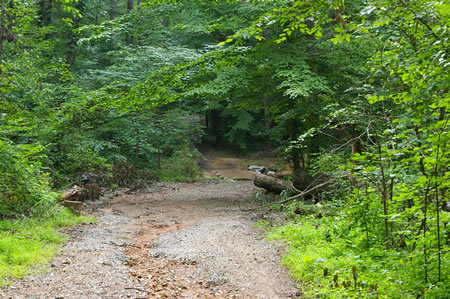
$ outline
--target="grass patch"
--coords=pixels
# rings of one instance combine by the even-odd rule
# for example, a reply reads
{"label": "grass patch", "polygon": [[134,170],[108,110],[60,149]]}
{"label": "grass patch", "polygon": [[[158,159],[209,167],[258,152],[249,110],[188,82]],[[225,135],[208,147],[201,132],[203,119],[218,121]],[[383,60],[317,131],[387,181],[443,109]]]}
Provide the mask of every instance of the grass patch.
{"label": "grass patch", "polygon": [[271,225],[271,223],[269,221],[265,220],[261,220],[254,223],[254,226],[256,229],[266,231],[270,229]]}
{"label": "grass patch", "polygon": [[179,175],[175,173],[169,172],[161,172],[163,173],[161,176],[161,181],[166,182],[189,182],[189,183],[201,180],[201,176],[187,176],[180,174]]}
{"label": "grass patch", "polygon": [[30,274],[44,270],[43,264],[47,263],[58,251],[58,245],[63,243],[67,240],[67,236],[57,231],[58,228],[67,227],[82,223],[94,223],[95,219],[85,216],[76,216],[64,209],[58,213],[46,219],[26,218],[18,220],[0,220],[0,286],[4,286],[9,284],[11,279],[18,279]]}
{"label": "grass patch", "polygon": [[[268,240],[284,240],[289,246],[287,253],[282,259],[282,263],[289,269],[292,276],[297,282],[302,292],[306,298],[446,298],[450,292],[450,286],[442,282],[437,285],[428,284],[425,288],[420,279],[423,275],[416,265],[421,262],[420,258],[412,257],[405,251],[386,250],[381,247],[374,246],[368,247],[360,245],[365,243],[358,239],[358,232],[348,226],[346,218],[341,216],[319,218],[313,215],[304,215],[292,222],[283,226],[270,228],[267,236]],[[450,275],[449,264],[444,258],[443,277]]]}

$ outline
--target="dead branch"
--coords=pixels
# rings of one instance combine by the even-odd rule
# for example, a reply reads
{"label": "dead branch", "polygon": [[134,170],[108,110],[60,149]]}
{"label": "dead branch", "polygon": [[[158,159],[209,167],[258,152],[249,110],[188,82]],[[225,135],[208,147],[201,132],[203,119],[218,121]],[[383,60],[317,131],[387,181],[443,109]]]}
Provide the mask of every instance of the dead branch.
{"label": "dead branch", "polygon": [[308,190],[306,190],[300,193],[290,197],[284,200],[270,204],[272,205],[279,204],[283,204],[290,201],[303,197],[311,193],[316,190],[321,188],[335,181],[336,179],[341,178],[348,176],[347,174],[342,176],[334,178],[333,178]]}
{"label": "dead branch", "polygon": [[290,201],[307,195],[318,189],[319,189],[331,183],[337,179],[338,178],[334,178],[332,179],[331,179],[308,190],[295,195],[288,198],[287,199],[277,203],[281,204],[284,203],[285,203]]}

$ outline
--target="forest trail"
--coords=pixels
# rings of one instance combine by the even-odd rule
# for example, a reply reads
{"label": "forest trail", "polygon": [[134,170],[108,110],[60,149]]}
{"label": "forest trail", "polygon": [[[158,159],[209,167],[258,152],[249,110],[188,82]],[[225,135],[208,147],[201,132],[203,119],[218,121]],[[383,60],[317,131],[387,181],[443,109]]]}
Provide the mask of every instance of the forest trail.
{"label": "forest trail", "polygon": [[17,281],[13,286],[0,290],[0,298],[193,298],[291,298],[296,296],[297,291],[286,272],[279,264],[281,249],[265,240],[264,233],[256,229],[253,224],[262,216],[252,209],[251,195],[257,190],[250,181],[205,181],[193,183],[156,184],[150,189],[132,194],[121,192],[107,194],[98,201],[87,204],[86,209],[98,219],[97,224],[80,226],[72,231],[70,241],[63,247],[62,252],[50,263],[48,272],[32,276],[24,281]]}

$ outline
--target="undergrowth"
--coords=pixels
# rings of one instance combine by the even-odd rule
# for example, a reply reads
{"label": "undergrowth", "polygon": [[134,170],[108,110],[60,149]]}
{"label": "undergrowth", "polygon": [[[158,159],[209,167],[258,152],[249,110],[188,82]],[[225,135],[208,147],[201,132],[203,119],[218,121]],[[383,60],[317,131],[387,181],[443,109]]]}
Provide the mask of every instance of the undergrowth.
{"label": "undergrowth", "polygon": [[[287,215],[292,219],[289,223],[279,227],[272,227],[263,222],[259,227],[265,227],[268,231],[268,240],[284,240],[289,246],[287,253],[282,259],[282,263],[288,267],[293,278],[297,281],[302,292],[306,298],[446,298],[450,292],[450,286],[444,282],[434,285],[430,283],[425,288],[420,278],[423,274],[418,266],[420,259],[411,255],[405,250],[386,250],[381,246],[367,246],[364,234],[359,227],[353,227],[344,207],[334,212],[334,216],[326,216],[328,213],[298,215],[292,212],[299,208],[287,208]],[[448,261],[444,260],[444,269],[443,277],[450,277]]]}
{"label": "undergrowth", "polygon": [[199,165],[198,164],[198,160],[200,157],[200,153],[196,149],[186,146],[180,150],[175,152],[173,156],[162,163],[160,174],[160,178],[162,181],[173,182],[179,181],[184,182],[191,182],[200,179],[201,174]]}
{"label": "undergrowth", "polygon": [[27,275],[45,270],[44,264],[48,262],[58,251],[58,246],[67,240],[67,236],[58,231],[58,228],[67,227],[83,223],[94,223],[95,219],[85,216],[76,216],[65,209],[62,210],[47,218],[25,218],[14,220],[0,220],[0,286],[10,285],[11,279],[20,279]]}

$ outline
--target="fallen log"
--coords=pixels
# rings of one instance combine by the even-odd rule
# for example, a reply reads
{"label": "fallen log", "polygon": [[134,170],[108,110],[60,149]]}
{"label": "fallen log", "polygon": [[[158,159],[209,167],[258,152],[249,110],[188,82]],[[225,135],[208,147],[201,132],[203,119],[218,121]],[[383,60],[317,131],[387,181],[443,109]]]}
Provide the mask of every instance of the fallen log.
{"label": "fallen log", "polygon": [[82,202],[88,200],[95,200],[99,199],[100,193],[100,189],[98,185],[96,184],[85,184],[80,187],[76,185],[75,185],[71,188],[63,191],[62,194],[63,200],[76,201],[80,201]]}
{"label": "fallen log", "polygon": [[[260,174],[256,174],[254,180],[255,186],[260,187],[273,192],[280,193],[286,190],[293,190],[299,193],[284,200],[272,203],[271,205],[283,204],[303,197],[317,191],[338,179],[339,178],[333,178],[324,182],[304,191],[299,191],[293,186],[291,182],[284,180],[278,179],[268,176]],[[348,177],[345,175],[341,177]]]}
{"label": "fallen log", "polygon": [[80,201],[82,202],[88,199],[89,199],[88,191],[87,190],[76,185],[75,184],[72,188],[65,190],[64,190],[62,194],[63,200],[68,201]]}
{"label": "fallen log", "polygon": [[345,174],[339,177],[332,178],[323,182],[324,176],[317,176],[303,191],[298,189],[289,181],[262,174],[256,173],[253,181],[255,186],[266,189],[267,190],[279,194],[285,190],[290,190],[298,194],[296,194],[284,200],[272,203],[271,205],[279,204],[283,204],[297,199],[302,198],[308,195],[313,194],[313,195],[318,192],[323,191],[325,187],[339,178],[348,177],[348,174]]}
{"label": "fallen log", "polygon": [[267,190],[279,194],[285,190],[290,189],[292,189],[292,185],[289,181],[282,179],[275,178],[273,177],[258,173],[255,173],[253,182],[255,186],[266,189]]}

